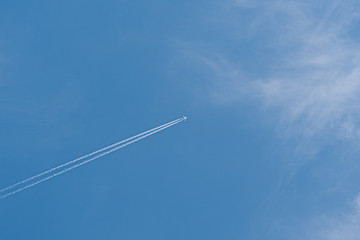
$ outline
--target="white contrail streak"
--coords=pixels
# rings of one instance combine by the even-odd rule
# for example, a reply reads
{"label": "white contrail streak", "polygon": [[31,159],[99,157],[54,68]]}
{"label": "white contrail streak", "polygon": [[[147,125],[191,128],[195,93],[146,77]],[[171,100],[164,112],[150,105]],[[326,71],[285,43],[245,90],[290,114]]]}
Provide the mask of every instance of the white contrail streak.
{"label": "white contrail streak", "polygon": [[54,171],[58,169],[77,162],[83,159],[104,151],[110,148],[114,147],[131,140],[158,129],[173,123],[176,122],[184,120],[182,119],[184,118],[180,118],[170,122],[154,128],[144,132],[131,137],[108,146],[98,150],[91,153],[78,158],[58,166],[38,174],[26,179],[9,186],[0,190],[0,193],[4,192],[17,186],[25,183],[39,177]]}
{"label": "white contrail streak", "polygon": [[[26,189],[34,186],[40,183],[48,180],[54,177],[64,173],[78,167],[90,162],[94,161],[96,159],[109,154],[119,149],[136,142],[142,139],[161,131],[172,126],[181,122],[185,119],[181,118],[168,123],[152,129],[132,137],[119,142],[109,146],[87,155],[86,156],[91,156],[97,153],[101,153],[93,157],[82,162],[67,168],[59,172],[53,174],[47,177],[41,179],[37,181],[15,190],[9,193],[2,195],[0,195],[0,199],[2,199],[17,193]],[[31,180],[60,168],[76,162],[80,160],[79,157],[77,161],[77,159],[61,165],[57,167],[44,172],[35,176],[22,181],[3,189],[9,189]],[[110,148],[113,147],[112,149],[102,153],[101,152]],[[116,146],[120,144],[123,143],[121,146]],[[85,156],[81,158],[82,160]]]}

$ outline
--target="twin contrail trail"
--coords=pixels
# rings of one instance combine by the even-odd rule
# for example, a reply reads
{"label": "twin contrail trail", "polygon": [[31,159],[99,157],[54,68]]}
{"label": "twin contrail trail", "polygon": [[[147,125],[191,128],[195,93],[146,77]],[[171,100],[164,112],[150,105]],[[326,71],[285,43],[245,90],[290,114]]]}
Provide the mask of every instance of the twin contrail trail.
{"label": "twin contrail trail", "polygon": [[42,182],[44,182],[54,177],[62,174],[75,168],[79,167],[96,159],[109,154],[119,149],[127,146],[140,140],[163,130],[181,122],[186,120],[187,117],[183,117],[167,123],[144,132],[131,137],[108,146],[73,160],[38,174],[9,186],[0,190],[0,199],[5,198],[9,196],[17,193],[26,189],[34,186]]}

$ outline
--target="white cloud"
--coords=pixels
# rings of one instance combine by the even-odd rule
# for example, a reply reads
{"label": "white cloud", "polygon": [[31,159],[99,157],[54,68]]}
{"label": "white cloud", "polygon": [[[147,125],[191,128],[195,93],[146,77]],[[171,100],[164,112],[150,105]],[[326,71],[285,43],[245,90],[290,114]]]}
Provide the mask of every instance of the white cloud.
{"label": "white cloud", "polygon": [[232,2],[240,8],[250,6],[257,9],[258,14],[249,23],[248,33],[254,38],[260,35],[268,40],[268,48],[276,52],[273,61],[268,63],[273,70],[266,77],[259,79],[246,78],[243,70],[239,67],[234,65],[224,56],[211,56],[203,57],[203,61],[217,74],[212,95],[219,102],[235,102],[247,95],[258,99],[267,107],[278,110],[281,126],[286,126],[291,133],[306,136],[313,136],[325,131],[334,133],[337,137],[346,138],[358,138],[360,134],[359,122],[360,105],[356,103],[360,101],[360,45],[350,36],[349,31],[354,23],[358,21],[360,10],[359,3],[355,1],[319,1],[315,4],[311,1],[286,1],[280,0],[263,2],[243,0]]}
{"label": "white cloud", "polygon": [[306,230],[306,234],[298,237],[302,239],[315,240],[360,240],[360,196],[359,194],[353,203],[352,209],[349,212],[343,213],[337,216],[331,216],[333,217],[325,216],[319,217],[311,221],[311,229],[310,227]]}
{"label": "white cloud", "polygon": [[[353,29],[359,23],[360,1],[351,0],[345,1],[338,0],[332,1],[309,1],[273,0],[267,1],[245,0],[231,0],[232,4],[238,8],[239,12],[249,14],[242,18],[250,22],[241,23],[241,32],[247,32],[247,36],[240,39],[238,45],[242,48],[234,48],[234,52],[230,52],[225,45],[224,50],[217,45],[214,51],[204,48],[191,56],[205,65],[207,69],[211,69],[211,100],[218,104],[230,104],[237,105],[241,101],[257,102],[266,109],[266,119],[276,120],[284,132],[292,136],[301,136],[298,148],[302,150],[291,155],[289,167],[285,169],[284,179],[280,179],[279,187],[275,187],[274,192],[275,198],[282,193],[287,184],[300,167],[316,154],[318,148],[311,139],[319,137],[325,139],[325,144],[340,139],[354,139],[358,141],[360,137],[360,46]],[[302,236],[297,239],[337,240],[351,240],[360,239],[360,194],[351,210],[332,217],[326,216],[314,218],[308,216],[298,220],[308,229],[305,237],[302,230],[293,229],[294,235]],[[251,49],[258,47],[257,42],[268,44],[259,48],[268,55],[265,61],[259,58],[259,62],[268,66],[257,66],[247,72],[247,65],[234,56],[237,49],[245,49],[240,45],[248,44]],[[323,182],[340,182],[354,173],[358,164],[349,160],[344,167],[345,171],[336,172],[333,176],[329,176],[320,171],[319,176]],[[350,186],[340,184],[332,191],[342,191],[349,190]],[[330,168],[337,165],[327,159],[318,159],[326,161]],[[260,74],[249,73],[256,70],[265,72]],[[303,154],[308,154],[311,149],[311,157]],[[286,223],[286,228],[293,223]],[[325,188],[332,184],[324,184]],[[339,198],[346,198],[342,194]],[[239,50],[238,55],[243,54]],[[328,209],[334,213],[334,209]]]}
{"label": "white cloud", "polygon": [[[229,0],[232,7],[223,7],[220,25],[236,19],[241,23],[237,25],[232,22],[223,28],[226,46],[218,46],[224,43],[215,42],[215,47],[211,48],[211,43],[204,44],[200,47],[188,47],[187,57],[194,60],[191,64],[202,63],[206,70],[206,76],[209,80],[210,100],[218,104],[239,105],[239,102],[259,103],[265,110],[265,121],[279,122],[280,132],[301,138],[295,138],[297,148],[291,152],[284,162],[288,163],[279,182],[279,186],[275,186],[271,200],[277,201],[284,192],[292,178],[300,168],[316,155],[319,149],[318,138],[325,139],[322,143],[327,144],[339,139],[356,139],[351,143],[356,143],[360,137],[360,47],[353,30],[359,22],[360,1],[349,0],[345,1],[275,0],[266,1],[246,0]],[[298,222],[303,222],[306,228],[311,228],[306,236],[302,235],[299,239],[340,240],[360,239],[360,195],[352,210],[337,216],[328,216],[318,217],[313,221],[308,221],[312,216],[301,216],[297,218]],[[320,181],[318,195],[325,196],[322,191],[330,190],[335,192],[348,191],[353,187],[344,183],[356,172],[358,164],[351,159],[343,160],[345,170],[337,171],[335,161],[341,163],[341,157],[353,158],[353,149],[350,157],[342,152],[329,161],[325,157],[316,162],[326,162],[327,170],[320,171],[312,166],[317,176],[316,181]],[[301,230],[291,228],[294,223],[285,223],[285,228],[290,226],[294,235],[301,235]],[[256,66],[249,71],[249,61],[254,61]],[[229,35],[235,38],[240,35],[237,45]],[[340,203],[345,197],[339,193]],[[239,10],[237,16],[228,16]],[[303,180],[304,175],[298,178],[299,182]],[[266,58],[261,57],[262,50]],[[337,211],[328,207],[331,212]],[[218,25],[214,29],[221,29]]]}

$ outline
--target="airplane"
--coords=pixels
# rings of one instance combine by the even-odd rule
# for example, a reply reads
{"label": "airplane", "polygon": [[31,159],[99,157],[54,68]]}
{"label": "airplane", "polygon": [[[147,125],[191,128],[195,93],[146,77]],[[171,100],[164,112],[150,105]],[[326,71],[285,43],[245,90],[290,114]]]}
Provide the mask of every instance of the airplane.
{"label": "airplane", "polygon": [[183,118],[185,122],[188,117],[184,116],[183,117]]}

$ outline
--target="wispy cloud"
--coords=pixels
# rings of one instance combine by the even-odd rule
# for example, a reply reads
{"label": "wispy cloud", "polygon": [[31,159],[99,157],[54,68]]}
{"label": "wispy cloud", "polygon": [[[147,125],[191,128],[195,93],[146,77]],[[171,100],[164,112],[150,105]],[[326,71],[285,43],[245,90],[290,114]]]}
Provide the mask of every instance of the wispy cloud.
{"label": "wispy cloud", "polygon": [[[226,38],[227,45],[219,47],[219,43],[214,43],[215,47],[200,47],[190,48],[188,56],[203,64],[201,69],[207,74],[211,101],[217,104],[237,105],[244,101],[258,104],[266,115],[266,120],[278,122],[279,134],[296,137],[296,149],[291,153],[284,173],[279,180],[279,185],[274,187],[273,196],[269,197],[272,202],[277,201],[284,192],[294,176],[302,166],[315,156],[319,148],[313,139],[321,139],[320,144],[327,144],[340,140],[353,140],[358,141],[360,137],[360,68],[360,46],[356,30],[360,18],[360,2],[352,0],[346,1],[337,0],[331,1],[301,1],[273,0],[267,1],[245,0],[231,0],[230,7],[223,7],[221,23],[238,19],[243,21],[237,25],[231,22],[231,33],[223,33],[224,36],[232,35],[236,39]],[[341,240],[359,239],[360,233],[360,201],[358,201],[352,212],[335,217],[326,217],[316,218],[315,223],[307,221],[313,217],[306,217],[306,227],[317,225],[316,229],[309,230],[309,235],[300,239]],[[350,166],[345,166],[347,175],[353,175],[356,162],[347,162]],[[341,172],[336,172],[336,181],[340,182],[347,177]],[[326,161],[330,168],[337,165],[325,159],[318,159]],[[321,176],[323,181],[328,181],[329,176]],[[230,14],[239,14],[242,18],[236,18]],[[228,26],[222,31],[229,31]],[[236,31],[241,32],[241,37],[237,34]],[[293,231],[300,235],[300,231]]]}
{"label": "wispy cloud", "polygon": [[249,23],[248,32],[249,38],[255,38],[259,35],[268,42],[267,49],[274,52],[270,62],[266,63],[270,69],[266,77],[258,78],[249,78],[244,68],[237,66],[227,59],[226,55],[203,55],[202,60],[218,76],[213,82],[214,88],[212,92],[213,99],[222,102],[234,102],[247,96],[259,100],[266,108],[278,110],[281,125],[286,127],[292,134],[299,134],[303,136],[312,136],[331,131],[336,137],[349,139],[360,137],[359,114],[360,107],[356,102],[360,101],[360,46],[351,34],[351,30],[359,18],[360,6],[356,1],[320,1],[316,3],[309,1],[271,1],[264,3],[257,1],[238,0],[233,2],[234,6],[241,8],[257,8],[257,13]]}
{"label": "wispy cloud", "polygon": [[300,236],[299,239],[320,240],[358,240],[360,235],[360,196],[359,194],[353,203],[350,211],[337,215],[339,216],[325,216],[314,218],[311,222],[311,227],[308,226],[305,234]]}
{"label": "wispy cloud", "polygon": [[[292,6],[288,13],[296,12],[294,21],[301,26],[287,31],[290,36],[300,36],[298,40],[291,43],[298,42],[291,53],[286,54],[284,64],[280,77],[273,77],[260,81],[259,86],[264,102],[270,105],[281,109],[283,121],[301,131],[302,134],[309,135],[316,134],[324,130],[336,131],[339,136],[349,138],[359,136],[359,130],[356,126],[356,122],[359,118],[358,114],[359,106],[354,103],[360,99],[360,53],[358,45],[346,32],[351,22],[358,18],[353,10],[335,1],[322,18],[318,19],[302,10],[301,6]],[[287,8],[283,8],[278,11],[284,12]],[[307,24],[300,24],[303,19]],[[293,21],[288,21],[291,26]],[[309,24],[309,18],[313,20]]]}

